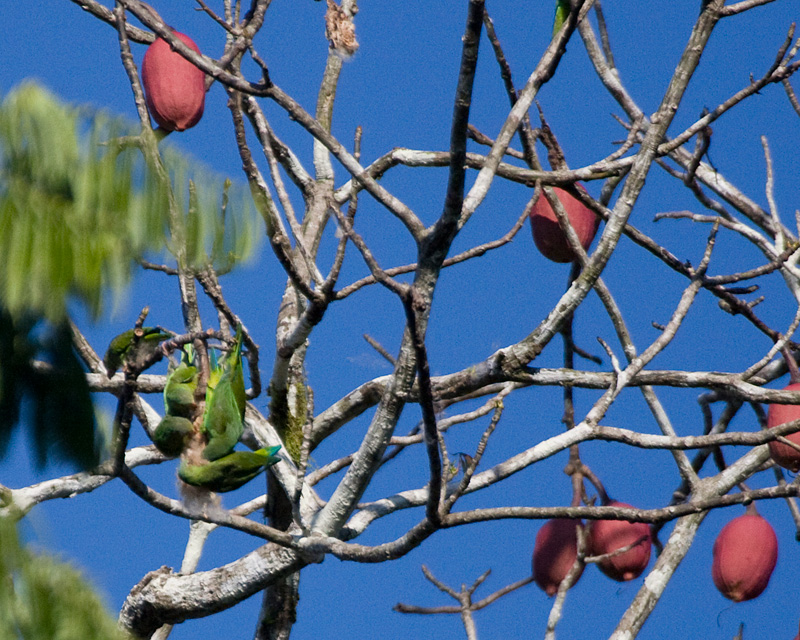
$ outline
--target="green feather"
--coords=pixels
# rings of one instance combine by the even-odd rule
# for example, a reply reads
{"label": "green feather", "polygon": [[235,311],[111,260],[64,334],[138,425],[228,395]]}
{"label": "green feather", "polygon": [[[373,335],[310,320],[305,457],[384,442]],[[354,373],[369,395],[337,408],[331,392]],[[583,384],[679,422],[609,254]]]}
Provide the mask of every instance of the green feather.
{"label": "green feather", "polygon": [[[137,368],[142,368],[147,360],[158,350],[160,343],[172,337],[172,334],[168,333],[157,327],[143,327],[139,329],[130,329],[115,337],[111,342],[104,356],[103,361],[109,378],[124,364],[130,364]],[[137,332],[139,336],[136,340]]]}
{"label": "green feather", "polygon": [[168,456],[175,457],[181,454],[188,440],[194,432],[194,427],[192,422],[184,417],[166,415],[161,421],[153,435],[153,442],[160,452]]}
{"label": "green feather", "polygon": [[208,439],[208,443],[203,451],[203,457],[209,460],[215,460],[222,457],[231,452],[243,433],[243,422],[233,393],[231,376],[226,371],[220,379],[209,400],[207,399],[205,413],[203,419],[203,431]]}
{"label": "green feather", "polygon": [[231,491],[237,489],[257,476],[264,470],[280,460],[274,454],[279,450],[280,446],[254,451],[237,451],[203,465],[196,465],[188,464],[185,460],[179,467],[178,474],[181,480],[188,484],[220,493]]}

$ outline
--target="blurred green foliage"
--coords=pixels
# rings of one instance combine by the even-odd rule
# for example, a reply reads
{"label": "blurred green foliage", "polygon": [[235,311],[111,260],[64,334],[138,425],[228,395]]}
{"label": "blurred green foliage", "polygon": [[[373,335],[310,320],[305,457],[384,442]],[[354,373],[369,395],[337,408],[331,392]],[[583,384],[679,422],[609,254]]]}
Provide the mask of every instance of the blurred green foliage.
{"label": "blurred green foliage", "polygon": [[187,266],[203,267],[210,262],[219,268],[228,268],[251,253],[256,233],[253,207],[247,191],[218,176],[169,147],[161,149],[161,160],[169,176],[169,184],[141,151],[142,141],[132,125],[107,114],[64,104],[46,90],[29,81],[9,93],[0,105],[0,255],[4,256],[0,274],[0,303],[13,317],[26,312],[57,322],[65,317],[67,300],[73,295],[85,303],[96,317],[101,313],[104,293],[110,289],[118,294],[129,281],[134,260],[150,251],[169,250],[175,255],[185,250]]}
{"label": "blurred green foliage", "polygon": [[129,637],[119,629],[104,605],[83,576],[75,568],[48,555],[34,553],[20,545],[14,523],[5,518],[0,518],[0,636],[5,640],[124,640]]}

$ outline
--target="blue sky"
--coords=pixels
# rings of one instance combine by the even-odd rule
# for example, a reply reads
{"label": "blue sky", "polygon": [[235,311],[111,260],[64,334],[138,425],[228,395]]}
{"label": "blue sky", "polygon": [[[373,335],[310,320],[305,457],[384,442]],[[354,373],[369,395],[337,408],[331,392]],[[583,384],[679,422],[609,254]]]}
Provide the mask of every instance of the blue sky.
{"label": "blue sky", "polygon": [[[403,559],[380,565],[357,565],[332,558],[304,570],[294,639],[464,637],[458,617],[400,615],[390,609],[397,602],[432,606],[451,603],[423,578],[419,565],[426,564],[439,579],[456,588],[493,569],[478,598],[528,575],[537,521],[505,521],[440,532]],[[357,124],[364,128],[362,155],[366,162],[395,147],[446,150],[467,3],[464,2],[362,3],[355,22],[361,50],[343,66],[332,133],[348,145]],[[436,293],[428,341],[433,375],[454,372],[527,335],[558,299],[566,284],[569,267],[549,263],[535,252],[527,225],[509,246],[444,272]],[[90,494],[42,504],[28,516],[25,530],[32,542],[67,557],[85,569],[116,611],[143,574],[164,565],[179,567],[189,524],[150,508],[117,481]],[[4,31],[0,46],[0,95],[27,78],[36,78],[67,101],[92,104],[135,119],[133,97],[120,61],[116,32],[67,0],[38,0],[34,14],[29,3],[5,2],[0,10]],[[731,605],[711,583],[711,545],[723,524],[743,511],[738,507],[712,512],[639,637],[643,639],[732,638],[743,621],[746,638],[791,638],[798,630],[796,575],[800,554],[784,502],[758,504],[779,535],[779,561],[767,592],[753,602]],[[710,156],[719,171],[765,208],[762,134],[768,138],[774,160],[777,206],[786,222],[797,210],[800,123],[780,86],[769,86],[715,123]],[[312,336],[307,365],[318,412],[361,383],[391,370],[360,337],[366,331],[394,352],[405,322],[401,306],[386,291],[374,286],[333,307]],[[800,0],[782,0],[725,21],[717,28],[671,130],[675,133],[765,72],[800,10]],[[646,113],[655,111],[686,41],[700,3],[684,1],[605,3],[612,45],[623,82]],[[623,113],[602,88],[576,35],[555,76],[538,98],[572,168],[607,156],[625,133],[611,115]],[[275,0],[256,45],[275,82],[312,113],[327,53],[322,2]],[[715,298],[702,293],[673,343],[651,365],[655,368],[743,371],[771,346],[743,320],[720,312]],[[686,282],[623,238],[603,277],[616,296],[639,350],[657,336],[650,322],[666,323]],[[665,506],[677,484],[677,474],[668,452],[629,451],[616,444],[583,444],[582,458],[599,475],[614,498],[643,507]],[[286,278],[264,242],[259,257],[222,280],[224,291],[261,346],[261,373],[268,378],[274,350],[274,323]],[[688,209],[699,212],[699,204],[672,178],[654,168],[630,221],[683,259],[698,264],[709,231],[684,220],[652,222],[655,213]],[[487,466],[561,431],[561,389],[536,387],[513,394],[487,452]],[[569,595],[559,638],[607,638],[642,582],[616,584],[590,567]],[[549,41],[554,2],[487,2],[519,87],[524,83]],[[99,352],[117,332],[131,326],[142,306],[151,305],[151,321],[180,331],[177,286],[161,274],[138,275],[111,318],[92,324],[78,305],[74,312]],[[193,130],[169,137],[171,143],[235,180],[242,176],[223,89],[215,85],[208,93],[204,118]],[[533,467],[481,495],[466,498],[462,507],[497,505],[565,505],[571,496],[564,452]],[[541,637],[551,602],[533,584],[475,614],[480,638]],[[491,193],[454,244],[453,253],[502,235],[514,223],[531,190],[496,180]],[[359,228],[383,266],[413,262],[415,249],[396,220],[364,194],[358,214]],[[381,181],[429,224],[441,213],[447,171],[396,168]],[[509,109],[489,43],[483,38],[470,121],[490,137],[496,135]],[[261,600],[257,596],[215,617],[183,623],[171,638],[251,638]],[[193,38],[204,52],[217,57],[222,49],[222,31],[190,2],[152,2],[170,24]],[[423,450],[408,451],[377,475],[365,500],[424,485],[427,474]],[[39,474],[28,457],[28,444],[20,432],[9,455],[0,462],[0,482],[15,488],[72,471],[55,463]],[[575,336],[580,347],[602,356],[596,336],[616,345],[612,326],[592,295],[576,314]],[[738,237],[722,232],[710,272],[728,273],[760,265],[761,255]],[[702,433],[697,389],[659,392],[679,434]],[[208,570],[254,549],[259,543],[239,532],[214,531],[199,568]],[[766,299],[757,310],[772,327],[785,328],[796,308],[779,276],[758,280]],[[612,407],[602,424],[655,432],[656,427],[639,394],[631,391]],[[354,450],[369,421],[369,411],[315,451],[313,463],[320,465]],[[275,131],[311,167],[311,139],[274,104],[264,105]],[[377,523],[358,541],[368,544],[391,540],[422,516],[414,511]],[[487,421],[464,425],[448,434],[449,451],[472,451]],[[158,490],[175,497],[174,461],[140,473]],[[364,275],[367,269],[353,250],[340,280],[344,284]],[[561,366],[561,342],[555,339],[534,365]],[[259,493],[259,482],[224,498],[229,508]],[[397,429],[405,434],[420,419],[417,407],[408,406]],[[586,412],[598,393],[577,390],[576,410]],[[733,427],[757,430],[753,411],[742,411]],[[771,472],[752,478],[751,488],[774,482]],[[321,254],[327,258],[336,240],[331,229]],[[134,429],[132,444],[146,444],[142,429]],[[336,166],[337,185],[346,181],[346,171]],[[140,63],[146,48],[136,44],[133,54]],[[577,361],[580,368],[608,370],[603,366]],[[206,305],[203,320],[212,325],[214,312]],[[326,496],[335,485],[326,481],[319,489]],[[263,394],[254,404],[265,411]]]}

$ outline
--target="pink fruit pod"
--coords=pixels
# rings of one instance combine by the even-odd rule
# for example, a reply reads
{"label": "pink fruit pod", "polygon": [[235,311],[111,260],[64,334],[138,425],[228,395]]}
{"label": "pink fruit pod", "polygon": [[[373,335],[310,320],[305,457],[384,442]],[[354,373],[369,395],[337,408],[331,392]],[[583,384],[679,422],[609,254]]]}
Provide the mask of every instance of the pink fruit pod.
{"label": "pink fruit pod", "polygon": [[[604,574],[616,581],[628,581],[637,578],[648,565],[651,552],[651,537],[649,525],[645,523],[616,520],[594,520],[589,526],[589,546],[591,554],[595,556],[608,554],[631,545],[635,545],[628,550],[601,560],[598,565]],[[606,506],[633,508],[629,504],[611,501]]]}
{"label": "pink fruit pod", "polygon": [[[578,543],[577,527],[582,523],[578,520],[564,518],[549,520],[542,526],[536,536],[532,562],[533,575],[536,583],[549,597],[555,595],[559,586],[577,559]],[[580,578],[580,573],[573,584]]]}
{"label": "pink fruit pod", "polygon": [[719,591],[726,597],[736,602],[746,601],[757,597],[765,590],[777,561],[778,551],[778,541],[772,526],[753,510],[728,522],[720,532],[713,546],[712,578]]}
{"label": "pink fruit pod", "polygon": [[[173,50],[165,40],[158,38],[150,45],[145,54],[142,66],[142,76],[147,106],[154,120],[166,131],[183,131],[197,124],[203,115],[205,95],[205,73]],[[174,30],[174,35],[195,52],[200,53],[199,48],[189,37]]]}
{"label": "pink fruit pod", "polygon": [[[540,253],[552,261],[559,263],[568,263],[575,260],[576,256],[571,248],[554,212],[543,192],[530,210],[529,214],[534,242]],[[553,191],[563,206],[583,248],[588,249],[592,242],[598,229],[600,220],[593,211],[565,190],[555,187]],[[579,184],[577,188],[584,189]]]}
{"label": "pink fruit pod", "polygon": [[[770,453],[774,462],[780,466],[795,472],[800,471],[800,451],[784,443],[772,440],[769,444]],[[771,404],[768,410],[767,423],[769,428],[773,428],[788,422],[800,419],[800,405]],[[800,446],[800,432],[785,436],[788,440]],[[782,391],[800,391],[800,383],[792,383],[785,387]]]}

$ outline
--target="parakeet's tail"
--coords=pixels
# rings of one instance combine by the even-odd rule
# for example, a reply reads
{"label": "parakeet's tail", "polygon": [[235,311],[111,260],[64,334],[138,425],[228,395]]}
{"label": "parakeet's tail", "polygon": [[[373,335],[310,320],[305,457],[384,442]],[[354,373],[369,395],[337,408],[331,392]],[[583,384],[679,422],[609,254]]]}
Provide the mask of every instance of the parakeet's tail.
{"label": "parakeet's tail", "polygon": [[552,36],[555,37],[558,32],[561,28],[568,17],[570,12],[570,4],[569,0],[557,0]]}
{"label": "parakeet's tail", "polygon": [[265,466],[268,467],[280,461],[280,457],[275,454],[281,449],[281,445],[271,446],[272,447],[257,449],[254,453],[262,456],[266,459]]}

